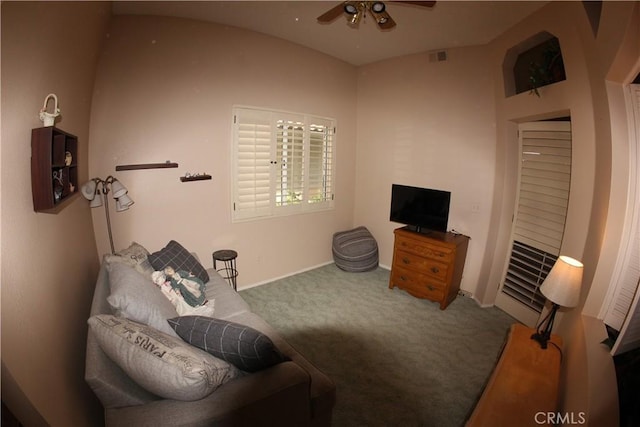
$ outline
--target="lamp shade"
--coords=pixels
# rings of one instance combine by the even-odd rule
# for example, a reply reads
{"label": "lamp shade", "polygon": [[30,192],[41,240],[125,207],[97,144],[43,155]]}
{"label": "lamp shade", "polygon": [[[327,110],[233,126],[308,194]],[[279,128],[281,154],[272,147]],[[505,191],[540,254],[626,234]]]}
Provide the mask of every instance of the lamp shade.
{"label": "lamp shade", "polygon": [[114,198],[117,199],[121,197],[127,193],[128,191],[125,186],[120,183],[119,181],[114,178],[111,184],[112,189]]}
{"label": "lamp shade", "polygon": [[102,197],[99,193],[99,190],[97,190],[94,198],[91,200],[90,204],[90,208],[94,208],[99,207],[103,205]]}
{"label": "lamp shade", "polygon": [[116,200],[116,211],[123,211],[128,209],[134,202],[127,194],[125,194]]}
{"label": "lamp shade", "polygon": [[556,262],[540,288],[540,290],[544,296],[554,303],[564,307],[574,307],[578,305],[580,298],[583,270],[583,264],[579,261],[567,256],[560,256]]}
{"label": "lamp shade", "polygon": [[90,201],[94,200],[96,193],[96,189],[97,183],[95,179],[93,179],[85,183],[81,188],[81,192],[84,197],[88,200]]}

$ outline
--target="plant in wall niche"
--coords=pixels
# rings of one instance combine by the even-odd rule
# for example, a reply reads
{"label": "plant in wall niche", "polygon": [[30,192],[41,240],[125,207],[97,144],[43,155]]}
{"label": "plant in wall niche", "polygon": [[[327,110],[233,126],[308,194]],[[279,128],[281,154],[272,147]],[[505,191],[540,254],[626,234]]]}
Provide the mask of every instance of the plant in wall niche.
{"label": "plant in wall niche", "polygon": [[561,81],[566,79],[561,51],[558,39],[554,37],[543,44],[541,52],[537,59],[530,62],[529,73],[530,94],[534,94],[540,97],[539,88],[546,85]]}

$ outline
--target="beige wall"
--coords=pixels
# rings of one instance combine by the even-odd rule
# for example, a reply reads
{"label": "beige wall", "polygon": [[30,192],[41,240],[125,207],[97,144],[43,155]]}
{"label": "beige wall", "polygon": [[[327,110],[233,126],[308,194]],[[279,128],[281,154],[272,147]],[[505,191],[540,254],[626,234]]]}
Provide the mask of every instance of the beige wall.
{"label": "beige wall", "polygon": [[[114,174],[128,187],[136,205],[124,213],[111,213],[116,247],[121,249],[134,240],[156,251],[172,238],[182,242],[210,267],[212,250],[227,247],[239,250],[240,287],[249,286],[331,261],[330,240],[334,231],[361,224],[369,227],[378,240],[382,264],[390,264],[395,224],[387,221],[392,182],[451,190],[453,194],[449,226],[472,237],[462,286],[484,304],[492,304],[506,256],[513,202],[515,125],[520,121],[570,114],[573,120],[575,165],[565,251],[585,261],[585,314],[597,313],[611,274],[621,230],[606,222],[619,221],[624,200],[615,184],[625,180],[611,165],[624,159],[624,127],[621,85],[638,57],[637,40],[628,29],[639,28],[638,2],[604,2],[599,38],[593,37],[580,2],[554,2],[486,46],[452,49],[446,62],[429,62],[429,54],[410,55],[357,68],[291,43],[247,31],[194,21],[155,17],[115,17],[109,26],[109,6],[101,3],[2,3],[2,358],[4,398],[23,420],[42,421],[31,417],[28,400],[47,422],[58,425],[96,425],[102,414],[82,377],[87,314],[100,255],[109,251],[103,208],[88,214],[86,201],[78,199],[58,215],[36,214],[32,211],[29,166],[29,130],[41,124],[36,115],[47,93],[58,94],[64,116],[58,127],[79,135],[81,158],[88,159],[80,180]],[[338,184],[335,211],[234,224],[230,220],[231,108],[235,103],[335,117],[338,124]],[[593,425],[612,408],[593,405],[602,384],[609,386],[611,377],[597,367],[608,360],[597,346],[600,324],[584,320],[580,307],[564,317],[560,330],[567,343],[564,408],[593,411]],[[544,29],[560,37],[568,80],[542,89],[540,99],[525,93],[505,99],[502,84],[502,60],[507,49]],[[114,172],[117,164],[160,162],[167,160],[179,163],[178,169]],[[178,178],[187,171],[211,173],[213,180],[182,184]]]}
{"label": "beige wall", "polygon": [[[503,59],[507,50],[539,32],[548,31],[559,38],[568,80],[540,89],[541,98],[524,94],[505,98],[502,87],[496,85],[497,131],[497,152],[496,187],[491,234],[495,238],[487,249],[484,267],[490,270],[487,289],[480,293],[484,301],[493,301],[497,289],[490,285],[500,281],[508,248],[511,216],[513,212],[514,188],[511,184],[515,180],[517,156],[512,146],[518,141],[515,132],[517,122],[570,115],[572,120],[573,156],[571,192],[564,238],[561,253],[581,259],[585,265],[581,305],[562,316],[556,331],[564,338],[562,410],[573,413],[586,412],[589,425],[617,424],[617,393],[612,360],[606,348],[599,343],[607,336],[602,322],[590,316],[602,306],[602,297],[610,283],[612,259],[616,258],[620,232],[619,222],[624,219],[626,185],[612,185],[612,178],[619,184],[628,179],[628,169],[613,170],[613,140],[617,141],[616,162],[628,156],[628,144],[625,140],[626,124],[624,101],[619,92],[623,83],[629,83],[639,54],[638,41],[638,2],[604,2],[598,35],[594,36],[581,2],[560,2],[549,5],[501,36],[492,43],[496,81],[501,80]],[[617,81],[607,83],[612,68],[618,68]],[[582,311],[586,298],[591,300],[591,309]],[[608,230],[610,243],[602,246]],[[626,73],[620,72],[621,64],[626,68]],[[596,271],[601,273],[594,281]]]}
{"label": "beige wall", "polygon": [[[152,251],[159,250],[172,238],[198,254],[205,266],[212,266],[211,253],[215,249],[230,248],[237,250],[240,288],[331,261],[331,237],[333,232],[352,226],[356,126],[356,70],[350,65],[294,44],[256,33],[192,20],[158,17],[114,16],[96,80],[92,110],[90,166],[91,175],[102,177],[113,174],[127,186],[135,203],[128,212],[111,215],[116,251],[135,240]],[[231,223],[231,154],[232,107],[235,103],[332,117],[337,120],[337,186],[334,211],[239,223]],[[180,168],[115,172],[115,165],[166,161],[178,162]],[[99,252],[109,251],[103,209],[96,209],[93,214]],[[178,179],[188,171],[212,174],[212,180],[182,184]]]}
{"label": "beige wall", "polygon": [[493,85],[487,52],[484,47],[449,49],[447,62],[430,62],[428,53],[401,57],[361,67],[358,73],[358,131],[357,172],[355,222],[368,226],[380,244],[380,263],[391,266],[393,245],[393,229],[403,226],[389,221],[391,185],[395,183],[451,191],[452,195],[448,227],[471,237],[462,288],[473,293],[479,285],[479,271],[484,254],[490,217],[495,164],[495,119]]}
{"label": "beige wall", "polygon": [[[480,304],[494,304],[508,251],[517,177],[517,123],[571,115],[573,131],[573,162],[571,196],[562,253],[581,259],[585,264],[582,304],[559,320],[558,331],[566,341],[562,410],[588,412],[590,425],[599,425],[604,419],[615,423],[617,418],[615,379],[611,357],[599,342],[605,337],[603,323],[592,317],[598,313],[609,285],[626,208],[627,168],[612,168],[628,158],[627,127],[622,85],[638,72],[638,2],[604,2],[598,37],[594,37],[581,2],[559,2],[547,6],[503,34],[487,46],[451,50],[449,62],[429,63],[427,54],[402,57],[359,68],[358,117],[358,138],[355,222],[371,226],[381,246],[381,262],[390,264],[393,241],[391,230],[397,225],[388,222],[389,189],[392,182],[447,189],[453,192],[450,226],[472,237],[462,288],[472,292]],[[543,30],[559,37],[568,80],[540,89],[540,98],[526,93],[506,98],[503,83],[503,61],[508,50]],[[590,303],[583,316],[582,305],[588,296]],[[603,392],[609,399],[598,398]]]}
{"label": "beige wall", "polygon": [[23,3],[2,2],[2,9],[2,248],[2,398],[25,425],[98,425],[101,420],[101,407],[84,381],[84,351],[87,329],[86,323],[98,266],[91,218],[87,206],[78,198],[57,215],[34,213],[31,196],[30,161],[30,129],[42,126],[38,113],[48,92],[57,94],[63,117],[56,126],[79,136],[80,177],[87,177],[90,103],[97,60],[109,18],[109,4],[96,2],[55,4],[27,2]]}

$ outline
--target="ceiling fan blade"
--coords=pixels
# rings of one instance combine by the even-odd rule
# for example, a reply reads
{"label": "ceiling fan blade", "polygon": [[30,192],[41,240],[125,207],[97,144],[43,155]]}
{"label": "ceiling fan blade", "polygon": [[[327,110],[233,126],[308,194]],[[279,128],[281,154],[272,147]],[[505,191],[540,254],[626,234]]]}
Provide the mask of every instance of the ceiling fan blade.
{"label": "ceiling fan blade", "polygon": [[323,23],[327,23],[332,21],[342,14],[344,13],[344,3],[341,3],[336,6],[332,8],[317,18],[317,21]]}
{"label": "ceiling fan blade", "polygon": [[384,30],[388,30],[396,26],[396,23],[386,11],[381,12],[383,13],[378,13],[377,16],[377,23],[380,29]]}
{"label": "ceiling fan blade", "polygon": [[436,3],[436,1],[393,1],[393,3],[398,3],[409,4],[418,6],[429,7],[433,7]]}

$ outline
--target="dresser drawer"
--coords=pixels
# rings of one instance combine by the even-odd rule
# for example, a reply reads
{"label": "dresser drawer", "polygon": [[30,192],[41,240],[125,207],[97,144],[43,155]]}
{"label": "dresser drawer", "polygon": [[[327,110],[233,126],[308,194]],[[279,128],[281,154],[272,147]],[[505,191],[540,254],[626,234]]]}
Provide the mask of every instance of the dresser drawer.
{"label": "dresser drawer", "polygon": [[453,255],[454,249],[446,246],[439,246],[428,242],[404,237],[399,235],[400,236],[396,236],[396,245],[397,249],[414,254],[421,257],[426,257],[443,262],[448,263],[453,259]]}
{"label": "dresser drawer", "polygon": [[399,250],[395,252],[395,256],[392,265],[416,271],[423,274],[427,274],[446,282],[448,269],[449,265],[431,258],[423,257],[404,251]]}
{"label": "dresser drawer", "polygon": [[394,266],[391,276],[390,282],[393,286],[397,286],[417,296],[435,301],[440,301],[444,299],[446,285],[430,276],[400,267]]}

